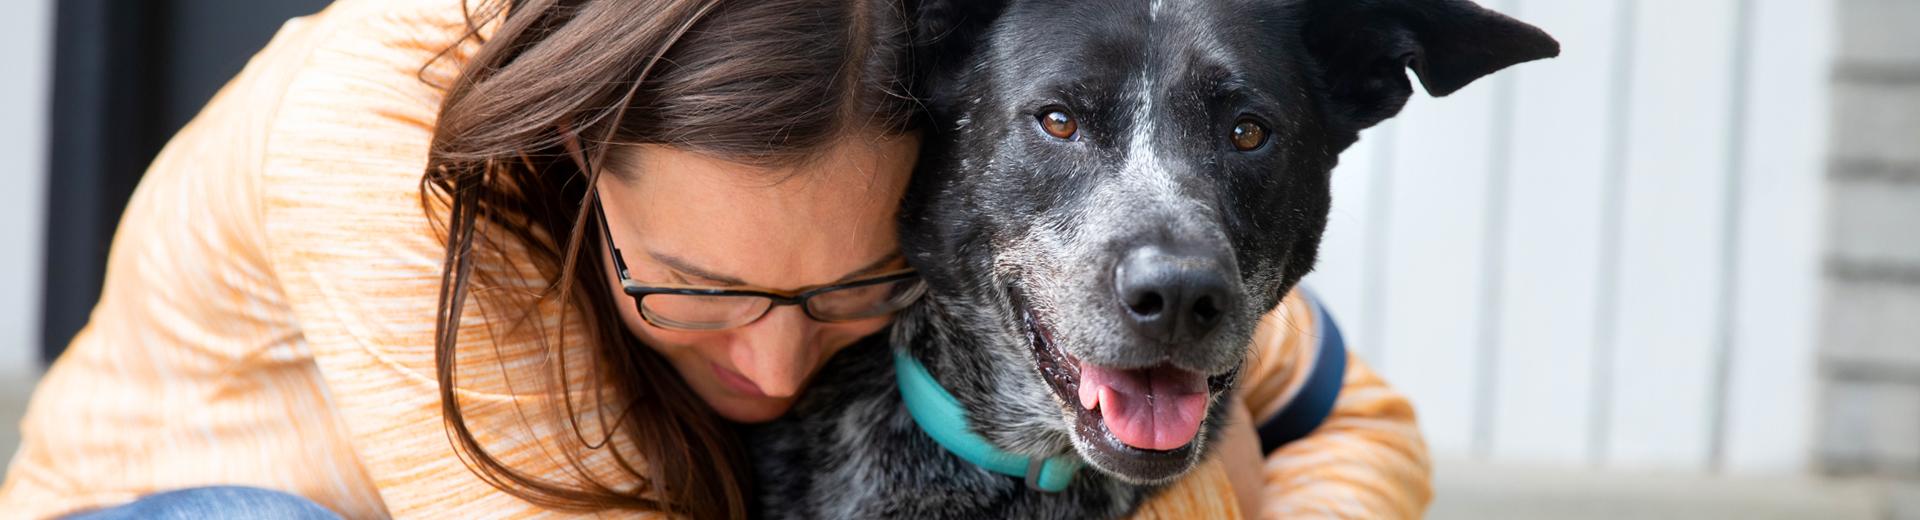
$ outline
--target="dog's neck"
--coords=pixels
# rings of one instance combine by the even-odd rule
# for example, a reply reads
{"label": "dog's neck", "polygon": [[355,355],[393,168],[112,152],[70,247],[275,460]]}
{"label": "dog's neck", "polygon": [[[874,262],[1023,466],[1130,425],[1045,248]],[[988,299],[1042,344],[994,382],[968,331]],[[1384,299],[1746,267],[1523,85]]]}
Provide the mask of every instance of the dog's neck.
{"label": "dog's neck", "polygon": [[[952,312],[957,310],[986,308],[978,304],[948,301],[932,294],[896,318],[890,339],[894,350],[896,379],[908,377],[924,380],[928,395],[940,398],[925,400],[942,406],[928,406],[928,410],[950,404],[953,427],[919,425],[931,437],[935,431],[951,430],[979,440],[979,444],[1020,462],[1016,471],[1000,472],[1025,478],[1028,460],[1067,457],[1080,459],[1065,431],[1038,418],[1059,416],[1050,392],[1040,381],[1021,372],[1030,369],[1030,364],[990,354],[995,348],[978,342],[978,338],[994,336],[967,329],[991,321],[993,317]],[[918,404],[908,403],[917,423],[921,420]],[[899,384],[903,397],[909,394],[908,385]],[[941,441],[942,447],[953,453],[954,448]],[[977,466],[981,462],[961,456]]]}
{"label": "dog's neck", "polygon": [[974,432],[968,422],[966,410],[927,370],[923,364],[903,349],[896,349],[893,354],[897,384],[907,410],[921,430],[949,452],[975,465],[1000,474],[1023,478],[1029,488],[1047,492],[1061,492],[1067,487],[1084,463],[1076,453],[1070,452],[1049,457],[1024,456],[1001,449]]}

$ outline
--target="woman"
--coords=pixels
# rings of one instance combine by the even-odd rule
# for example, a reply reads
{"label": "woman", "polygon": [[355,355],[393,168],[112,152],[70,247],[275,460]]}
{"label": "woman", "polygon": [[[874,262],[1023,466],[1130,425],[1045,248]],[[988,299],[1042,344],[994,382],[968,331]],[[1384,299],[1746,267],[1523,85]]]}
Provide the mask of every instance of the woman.
{"label": "woman", "polygon": [[[256,501],[322,506],[347,517],[469,517],[614,510],[672,511],[698,518],[743,516],[751,496],[742,451],[729,425],[777,418],[831,353],[882,328],[898,303],[847,297],[836,312],[781,306],[736,306],[724,320],[649,299],[645,313],[620,291],[622,277],[647,286],[748,286],[782,291],[900,283],[892,217],[917,147],[905,8],[891,0],[622,1],[518,2],[465,6],[457,0],[343,0],[320,14],[291,22],[156,159],[116,233],[105,291],[91,321],[42,381],[24,422],[23,445],[0,488],[0,512],[34,517],[71,513],[136,514],[181,504],[230,512]],[[1247,423],[1274,414],[1302,379],[1314,326],[1298,297],[1283,303],[1260,336],[1231,450],[1159,502],[1226,497],[1229,477],[1267,513],[1319,512],[1373,518],[1417,515],[1427,499],[1427,460],[1408,405],[1362,366],[1350,362],[1343,399],[1319,432],[1260,460]]]}

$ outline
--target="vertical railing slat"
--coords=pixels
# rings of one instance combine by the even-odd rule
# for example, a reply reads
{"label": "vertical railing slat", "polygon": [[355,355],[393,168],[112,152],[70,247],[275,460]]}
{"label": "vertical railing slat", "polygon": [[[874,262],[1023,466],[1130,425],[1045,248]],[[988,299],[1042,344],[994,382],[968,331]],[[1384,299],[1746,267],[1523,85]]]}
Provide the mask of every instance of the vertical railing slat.
{"label": "vertical railing slat", "polygon": [[1594,322],[1606,175],[1610,119],[1619,108],[1612,105],[1617,43],[1616,14],[1624,0],[1572,2],[1561,0],[1523,0],[1514,14],[1545,29],[1562,42],[1563,56],[1514,69],[1515,117],[1511,155],[1512,172],[1502,289],[1496,397],[1493,402],[1493,455],[1496,459],[1534,463],[1577,463],[1587,460],[1590,427]]}
{"label": "vertical railing slat", "polygon": [[1613,359],[1608,462],[1615,466],[1699,469],[1708,457],[1715,332],[1720,313],[1718,290],[1723,266],[1718,256],[1723,215],[1728,113],[1736,16],[1736,0],[1698,0],[1686,2],[1641,3],[1637,12],[1636,55],[1625,184]]}
{"label": "vertical railing slat", "polygon": [[1382,348],[1385,373],[1411,396],[1420,410],[1427,437],[1437,451],[1465,453],[1471,446],[1475,382],[1479,376],[1476,342],[1479,323],[1484,225],[1489,167],[1489,141],[1492,137],[1493,88],[1478,83],[1443,99],[1416,95],[1398,118],[1392,168],[1393,186],[1384,203],[1391,204],[1388,238],[1392,248],[1385,257]]}
{"label": "vertical railing slat", "polygon": [[1742,227],[1737,254],[1742,267],[1736,282],[1738,300],[1731,339],[1737,350],[1729,370],[1723,467],[1727,472],[1796,472],[1806,469],[1811,448],[1817,323],[1822,186],[1828,122],[1828,72],[1832,50],[1834,1],[1758,0],[1754,2],[1748,110],[1741,211]]}

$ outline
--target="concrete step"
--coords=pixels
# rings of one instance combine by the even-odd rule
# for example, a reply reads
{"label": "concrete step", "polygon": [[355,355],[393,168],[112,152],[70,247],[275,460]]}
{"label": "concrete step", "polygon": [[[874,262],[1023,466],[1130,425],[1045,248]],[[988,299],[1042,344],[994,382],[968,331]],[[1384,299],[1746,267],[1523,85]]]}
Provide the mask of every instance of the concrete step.
{"label": "concrete step", "polygon": [[1827,479],[1809,476],[1741,477],[1593,469],[1513,466],[1463,460],[1442,460],[1436,463],[1435,499],[1429,511],[1430,519],[1535,519],[1594,520],[1735,518],[1752,520],[1783,519],[1860,520],[1920,520],[1920,483],[1861,479]]}
{"label": "concrete step", "polygon": [[4,474],[4,469],[8,467],[20,440],[19,420],[23,417],[30,394],[38,378],[38,373],[22,373],[0,369],[0,474]]}

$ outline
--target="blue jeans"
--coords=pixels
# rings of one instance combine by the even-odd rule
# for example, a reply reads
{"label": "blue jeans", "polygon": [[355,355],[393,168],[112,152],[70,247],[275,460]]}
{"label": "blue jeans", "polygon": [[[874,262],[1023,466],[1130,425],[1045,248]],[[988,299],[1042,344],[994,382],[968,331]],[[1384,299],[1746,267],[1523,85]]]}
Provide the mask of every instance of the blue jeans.
{"label": "blue jeans", "polygon": [[177,490],[150,495],[124,505],[80,513],[66,518],[70,520],[175,519],[243,519],[340,520],[339,516],[314,502],[299,496],[279,491],[239,486],[212,486]]}

